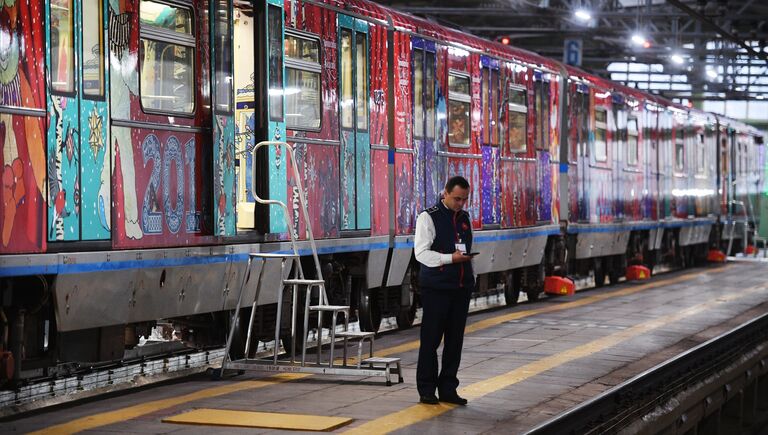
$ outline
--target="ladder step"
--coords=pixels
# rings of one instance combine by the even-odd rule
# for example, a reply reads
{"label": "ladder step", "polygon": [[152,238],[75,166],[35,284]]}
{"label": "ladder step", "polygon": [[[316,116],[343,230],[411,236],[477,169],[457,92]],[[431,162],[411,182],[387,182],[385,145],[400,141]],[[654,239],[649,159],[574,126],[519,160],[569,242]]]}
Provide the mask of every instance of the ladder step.
{"label": "ladder step", "polygon": [[375,332],[354,331],[344,331],[340,332],[336,332],[334,337],[341,338],[346,338],[361,339],[372,338],[375,336]]}
{"label": "ladder step", "polygon": [[282,281],[284,285],[324,285],[324,280],[302,279],[286,279]]}
{"label": "ladder step", "polygon": [[349,306],[333,305],[316,305],[309,307],[310,311],[336,312],[342,312],[340,311],[348,312],[350,308]]}
{"label": "ladder step", "polygon": [[367,358],[362,361],[363,364],[390,364],[399,362],[402,358],[390,357],[369,357],[371,358]]}

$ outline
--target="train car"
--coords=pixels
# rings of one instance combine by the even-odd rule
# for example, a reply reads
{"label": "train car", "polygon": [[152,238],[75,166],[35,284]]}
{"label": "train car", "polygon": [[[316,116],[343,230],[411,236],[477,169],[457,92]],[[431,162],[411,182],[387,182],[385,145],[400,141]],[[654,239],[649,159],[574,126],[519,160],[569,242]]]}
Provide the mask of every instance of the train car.
{"label": "train car", "polygon": [[[475,234],[477,293],[504,292],[508,304],[517,303],[520,293],[537,300],[549,275],[593,274],[598,285],[619,279],[627,265],[681,258],[680,247],[722,243],[747,202],[762,191],[764,151],[760,134],[737,122],[684,108],[531,53],[485,40],[362,0],[123,0],[31,0],[3,5],[4,62],[0,106],[3,185],[0,215],[1,377],[17,379],[60,373],[75,363],[118,360],[160,321],[170,324],[188,346],[221,345],[240,294],[256,307],[257,339],[273,338],[281,269],[274,260],[247,268],[249,252],[291,252],[294,235],[307,274],[322,274],[332,303],[351,305],[362,330],[377,331],[383,316],[394,316],[400,328],[410,327],[419,304],[412,236],[417,214],[437,201],[445,179],[458,173],[473,185],[468,206]],[[286,216],[279,207],[260,205],[258,198],[276,199],[290,205]],[[246,278],[259,267],[264,289]],[[278,142],[286,142],[297,156],[294,162]],[[302,196],[308,204],[308,220],[300,212]],[[744,229],[756,223],[744,210]],[[275,144],[255,149],[264,140]]]}

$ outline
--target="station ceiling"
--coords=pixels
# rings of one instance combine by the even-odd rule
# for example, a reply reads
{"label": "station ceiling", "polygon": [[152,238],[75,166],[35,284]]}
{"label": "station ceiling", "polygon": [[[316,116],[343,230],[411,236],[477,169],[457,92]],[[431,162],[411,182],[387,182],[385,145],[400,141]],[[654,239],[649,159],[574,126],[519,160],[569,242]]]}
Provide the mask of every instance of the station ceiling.
{"label": "station ceiling", "polygon": [[[768,99],[768,2],[764,0],[428,0],[376,0],[382,4],[492,40],[507,40],[512,45],[563,61],[565,40],[581,40],[581,67],[587,71],[677,100],[755,100]],[[579,8],[592,15],[590,20],[579,19],[574,14]],[[631,40],[636,33],[646,39],[647,43]]]}

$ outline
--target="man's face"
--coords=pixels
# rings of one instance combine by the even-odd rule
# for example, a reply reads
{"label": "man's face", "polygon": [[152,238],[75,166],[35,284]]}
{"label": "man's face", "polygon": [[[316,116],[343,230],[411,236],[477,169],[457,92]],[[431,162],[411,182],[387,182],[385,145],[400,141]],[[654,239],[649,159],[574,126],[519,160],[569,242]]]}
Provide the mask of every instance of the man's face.
{"label": "man's face", "polygon": [[463,209],[468,199],[469,195],[469,189],[465,189],[458,186],[454,186],[450,192],[445,192],[443,201],[446,207],[454,211],[459,211]]}

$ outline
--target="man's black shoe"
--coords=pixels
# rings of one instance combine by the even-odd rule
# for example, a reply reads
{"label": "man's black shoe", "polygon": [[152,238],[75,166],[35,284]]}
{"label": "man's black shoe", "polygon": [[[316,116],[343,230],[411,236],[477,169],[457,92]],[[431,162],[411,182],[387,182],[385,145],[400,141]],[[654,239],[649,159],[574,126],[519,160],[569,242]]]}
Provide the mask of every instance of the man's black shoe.
{"label": "man's black shoe", "polygon": [[425,404],[434,405],[438,404],[439,402],[438,398],[433,394],[429,394],[431,395],[424,395],[420,396],[420,402]]}
{"label": "man's black shoe", "polygon": [[444,395],[440,395],[439,401],[442,402],[450,403],[464,406],[468,403],[467,399],[460,397],[458,394],[454,393],[455,394]]}

